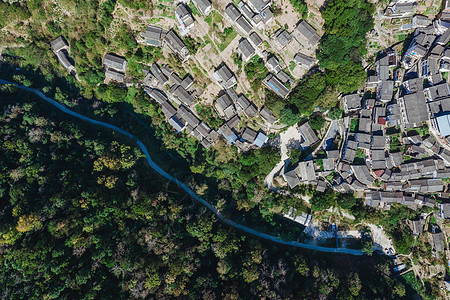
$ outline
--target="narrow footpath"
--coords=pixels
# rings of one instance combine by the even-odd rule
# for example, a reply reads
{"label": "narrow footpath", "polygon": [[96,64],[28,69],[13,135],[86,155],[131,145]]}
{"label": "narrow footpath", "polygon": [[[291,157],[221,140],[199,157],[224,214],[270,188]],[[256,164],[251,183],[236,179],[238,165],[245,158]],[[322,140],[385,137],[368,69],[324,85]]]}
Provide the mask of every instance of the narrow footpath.
{"label": "narrow footpath", "polygon": [[89,123],[110,129],[119,133],[129,138],[136,143],[145,155],[149,166],[162,176],[176,184],[186,192],[216,215],[219,220],[233,227],[241,230],[245,232],[270,241],[299,248],[309,249],[322,252],[335,253],[344,253],[354,255],[364,255],[361,250],[342,248],[331,248],[297,242],[298,241],[286,241],[278,237],[263,233],[235,222],[229,219],[224,218],[218,210],[205,200],[200,197],[182,182],[172,176],[165,171],[154,162],[144,144],[136,137],[130,133],[116,126],[89,118],[70,110],[56,101],[44,95],[41,91],[11,82],[0,79],[0,84],[8,84],[13,85],[20,89],[33,93],[63,112],[81,120]]}

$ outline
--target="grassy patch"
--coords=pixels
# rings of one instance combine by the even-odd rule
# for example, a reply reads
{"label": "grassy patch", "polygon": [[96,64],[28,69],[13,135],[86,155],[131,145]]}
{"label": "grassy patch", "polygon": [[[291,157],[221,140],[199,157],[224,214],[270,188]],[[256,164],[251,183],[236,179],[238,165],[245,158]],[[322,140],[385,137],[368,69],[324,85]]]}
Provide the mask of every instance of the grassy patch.
{"label": "grassy patch", "polygon": [[359,119],[358,118],[354,118],[351,120],[350,127],[350,131],[355,132],[358,130]]}
{"label": "grassy patch", "polygon": [[201,16],[201,15],[197,8],[193,2],[191,2],[189,3],[189,7],[191,10],[193,15],[196,16]]}
{"label": "grassy patch", "polygon": [[390,151],[395,152],[400,151],[402,145],[400,141],[400,135],[398,134],[394,135],[393,134],[390,138]]}
{"label": "grassy patch", "polygon": [[244,70],[246,75],[250,80],[250,84],[253,90],[256,92],[261,89],[262,81],[268,74],[269,73],[265,66],[263,59],[262,59],[257,55],[256,55],[244,66]]}
{"label": "grassy patch", "polygon": [[217,36],[219,36],[221,40],[222,41],[218,43],[218,47],[221,52],[231,43],[237,35],[237,32],[231,27],[226,27],[228,28],[224,28],[224,31],[220,33],[217,33]]}

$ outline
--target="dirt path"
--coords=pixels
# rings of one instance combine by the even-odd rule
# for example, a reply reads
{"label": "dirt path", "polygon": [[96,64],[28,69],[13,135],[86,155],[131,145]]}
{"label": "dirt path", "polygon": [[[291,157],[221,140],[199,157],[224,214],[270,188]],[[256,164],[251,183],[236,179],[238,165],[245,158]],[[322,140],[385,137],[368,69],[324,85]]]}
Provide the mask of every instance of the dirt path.
{"label": "dirt path", "polygon": [[395,253],[395,249],[392,241],[386,234],[381,226],[377,226],[373,224],[370,224],[364,223],[362,224],[367,226],[371,229],[374,245],[374,249],[382,251],[382,252],[387,254],[387,251],[384,249],[392,249]]}
{"label": "dirt path", "polygon": [[280,161],[265,178],[265,184],[268,188],[272,190],[276,190],[276,188],[273,184],[273,179],[276,174],[285,166],[285,164],[289,162],[289,158],[288,153],[290,149],[299,148],[301,143],[302,137],[296,126],[292,126],[285,131],[280,134],[280,145],[281,159]]}

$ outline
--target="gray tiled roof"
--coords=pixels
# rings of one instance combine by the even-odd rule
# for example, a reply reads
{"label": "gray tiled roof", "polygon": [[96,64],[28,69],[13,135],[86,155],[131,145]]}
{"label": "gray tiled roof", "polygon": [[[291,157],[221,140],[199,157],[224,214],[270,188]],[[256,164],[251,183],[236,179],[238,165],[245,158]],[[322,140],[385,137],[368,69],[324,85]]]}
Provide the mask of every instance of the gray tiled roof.
{"label": "gray tiled roof", "polygon": [[211,1],[207,0],[193,0],[199,10],[203,15],[207,14],[207,12],[211,9],[212,5]]}
{"label": "gray tiled roof", "polygon": [[305,141],[302,144],[307,147],[315,143],[319,140],[317,136],[313,130],[308,122],[306,122],[298,128],[298,129],[302,136]]}
{"label": "gray tiled roof", "polygon": [[280,44],[280,45],[284,47],[286,45],[292,40],[292,36],[286,31],[282,29],[279,29],[275,34],[275,38]]}
{"label": "gray tiled roof", "polygon": [[257,134],[255,131],[247,127],[244,131],[242,135],[242,138],[247,141],[251,143],[253,143],[255,141]]}
{"label": "gray tiled roof", "polygon": [[241,14],[234,4],[232,3],[231,3],[227,5],[225,11],[226,16],[228,16],[232,21],[236,21],[241,15]]}
{"label": "gray tiled roof", "polygon": [[409,123],[419,124],[428,120],[428,113],[424,96],[423,92],[415,92],[417,93],[408,94],[403,96],[406,113]]}
{"label": "gray tiled roof", "polygon": [[288,95],[289,91],[284,85],[275,75],[271,74],[269,74],[263,81],[263,85],[281,97],[284,98]]}
{"label": "gray tiled roof", "polygon": [[303,66],[310,68],[316,61],[315,59],[306,55],[302,53],[297,53],[294,57],[294,62]]}
{"label": "gray tiled roof", "polygon": [[124,74],[118,72],[113,70],[106,70],[105,73],[105,77],[120,83],[123,83],[125,78]]}
{"label": "gray tiled roof", "polygon": [[241,16],[235,21],[244,34],[249,34],[250,32],[253,28],[252,26],[247,20],[244,16]]}
{"label": "gray tiled roof", "polygon": [[271,1],[269,0],[248,0],[249,5],[251,5],[254,10],[258,13],[269,5]]}
{"label": "gray tiled roof", "polygon": [[126,68],[127,61],[123,58],[114,55],[108,54],[106,54],[104,58],[103,63],[106,67],[114,69],[118,71],[125,72]]}
{"label": "gray tiled roof", "polygon": [[162,33],[163,32],[162,28],[150,25],[146,29],[142,34],[142,35],[144,38],[146,43],[152,46],[159,46],[161,45]]}
{"label": "gray tiled roof", "polygon": [[67,42],[64,37],[60,36],[51,42],[51,47],[54,52],[56,52],[64,48],[69,46]]}
{"label": "gray tiled roof", "polygon": [[262,39],[260,37],[256,32],[252,32],[249,37],[250,40],[255,47],[257,47],[262,43]]}
{"label": "gray tiled roof", "polygon": [[255,54],[255,50],[248,40],[245,38],[239,42],[238,47],[241,51],[245,60],[249,58]]}
{"label": "gray tiled roof", "polygon": [[265,107],[263,107],[260,112],[261,117],[267,121],[269,123],[273,124],[276,120],[276,119],[273,115],[272,111]]}
{"label": "gray tiled roof", "polygon": [[316,30],[309,24],[305,21],[303,20],[297,25],[296,30],[301,34],[302,34],[311,45],[316,45],[320,40],[320,36],[318,35]]}
{"label": "gray tiled roof", "polygon": [[188,106],[192,105],[195,101],[195,99],[181,86],[177,86],[172,93],[174,97],[175,97],[179,100],[184,104]]}

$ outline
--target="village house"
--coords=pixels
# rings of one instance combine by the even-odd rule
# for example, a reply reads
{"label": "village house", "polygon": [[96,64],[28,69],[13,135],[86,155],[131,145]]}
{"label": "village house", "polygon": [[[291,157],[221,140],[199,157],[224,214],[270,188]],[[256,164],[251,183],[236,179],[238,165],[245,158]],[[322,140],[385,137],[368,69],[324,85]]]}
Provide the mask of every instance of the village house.
{"label": "village house", "polygon": [[301,66],[305,68],[310,68],[316,63],[316,59],[313,58],[308,56],[301,53],[297,53],[294,57],[294,59],[293,59],[296,64]]}
{"label": "village house", "polygon": [[175,17],[178,22],[178,26],[180,31],[181,36],[185,36],[194,25],[194,20],[186,5],[182,2],[180,2],[177,6],[175,10]]}
{"label": "village house", "polygon": [[213,77],[218,83],[220,85],[225,89],[227,89],[232,88],[235,84],[236,86],[237,82],[236,78],[232,72],[227,66],[225,63],[222,63],[217,70],[213,73]]}
{"label": "village house", "polygon": [[75,71],[75,68],[73,64],[69,55],[69,46],[66,40],[61,36],[51,42],[51,47],[53,51],[56,55],[59,61],[68,72],[71,73]]}
{"label": "village house", "polygon": [[230,129],[228,125],[225,124],[218,129],[219,133],[226,139],[228,143],[233,144],[238,140],[238,138],[236,134]]}
{"label": "village house", "polygon": [[254,47],[256,47],[260,46],[263,42],[263,41],[259,35],[256,32],[252,32],[249,36],[249,40],[250,40]]}
{"label": "village house", "polygon": [[241,39],[238,45],[238,47],[242,53],[243,57],[243,61],[247,61],[254,56],[255,52],[255,50],[248,40],[249,39],[244,38],[242,39]]}
{"label": "village house", "polygon": [[215,107],[219,114],[227,119],[229,119],[235,115],[236,113],[235,108],[231,99],[228,95],[229,94],[223,94],[218,98],[216,102]]}
{"label": "village house", "polygon": [[279,29],[274,35],[275,40],[277,41],[280,47],[281,48],[285,47],[292,39],[292,37],[286,30],[280,29]]}
{"label": "village house", "polygon": [[423,92],[414,92],[416,93],[407,94],[399,98],[399,103],[402,116],[402,122],[410,127],[418,127],[424,122],[428,120],[428,113],[424,95]]}
{"label": "village house", "polygon": [[300,44],[305,45],[314,46],[318,44],[320,40],[320,37],[317,32],[310,24],[303,20],[297,25],[297,26],[294,31],[294,33],[296,38]]}
{"label": "village house", "polygon": [[285,87],[283,83],[276,76],[272,74],[269,74],[263,81],[263,85],[267,88],[275,93],[279,96],[283,98],[284,98],[288,95],[289,91],[289,89]]}
{"label": "village house", "polygon": [[164,40],[167,45],[182,61],[186,61],[189,57],[190,56],[189,51],[184,43],[181,39],[176,33],[173,29],[172,29],[168,31],[164,37]]}
{"label": "village house", "polygon": [[242,36],[248,36],[252,30],[253,28],[252,26],[242,14],[235,22],[235,27],[239,33],[240,32]]}
{"label": "village house", "polygon": [[207,16],[212,10],[212,5],[211,1],[207,0],[192,0],[199,11],[203,16]]}
{"label": "village house", "polygon": [[267,122],[271,124],[275,123],[276,119],[273,114],[268,108],[264,107],[260,110],[260,116]]}
{"label": "village house", "polygon": [[307,122],[306,122],[298,128],[298,130],[301,135],[303,139],[302,144],[301,144],[303,148],[305,148],[309,147],[314,144],[318,142],[319,140],[313,129],[311,127],[309,123]]}
{"label": "village house", "polygon": [[347,113],[357,110],[361,109],[361,96],[358,94],[349,94],[351,95],[347,95],[342,98],[342,102],[345,114],[346,113]]}
{"label": "village house", "polygon": [[281,65],[280,65],[279,61],[276,57],[272,55],[267,60],[266,65],[269,71],[275,73],[275,74],[279,73],[282,69]]}
{"label": "village house", "polygon": [[195,100],[182,86],[174,85],[173,85],[169,91],[169,95],[170,94],[177,100],[188,107],[192,105],[195,101]]}
{"label": "village house", "polygon": [[149,25],[146,29],[141,35],[144,39],[144,41],[147,45],[157,47],[161,47],[162,45],[162,38],[165,34],[166,32],[161,28],[155,26]]}
{"label": "village house", "polygon": [[123,58],[113,55],[109,54],[104,55],[103,64],[107,69],[112,69],[119,72],[125,73],[126,69],[127,61]]}

